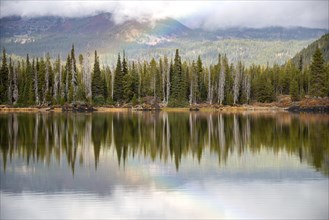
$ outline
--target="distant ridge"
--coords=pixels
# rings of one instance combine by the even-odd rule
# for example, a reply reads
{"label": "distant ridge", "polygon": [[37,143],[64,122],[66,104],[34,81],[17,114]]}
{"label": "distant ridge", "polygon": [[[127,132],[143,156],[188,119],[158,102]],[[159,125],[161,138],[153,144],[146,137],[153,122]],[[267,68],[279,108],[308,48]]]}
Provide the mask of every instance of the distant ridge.
{"label": "distant ridge", "polygon": [[286,28],[281,27],[249,28],[230,28],[213,31],[207,31],[199,29],[191,29],[174,19],[170,18],[149,22],[142,22],[135,20],[129,20],[118,25],[113,21],[111,13],[103,13],[91,16],[71,18],[67,17],[46,16],[38,17],[23,17],[15,16],[0,18],[0,39],[1,47],[5,47],[8,53],[24,56],[28,53],[33,56],[42,56],[48,51],[53,57],[61,53],[63,60],[74,42],[78,53],[90,52],[97,49],[104,64],[114,64],[118,52],[125,50],[130,59],[147,59],[151,56],[158,57],[166,54],[170,56],[176,48],[180,49],[182,57],[193,60],[200,54],[207,63],[216,62],[217,53],[227,54],[232,63],[241,60],[248,65],[252,63],[261,64],[283,63],[290,59],[299,51],[328,31],[324,29],[317,29],[300,27]]}

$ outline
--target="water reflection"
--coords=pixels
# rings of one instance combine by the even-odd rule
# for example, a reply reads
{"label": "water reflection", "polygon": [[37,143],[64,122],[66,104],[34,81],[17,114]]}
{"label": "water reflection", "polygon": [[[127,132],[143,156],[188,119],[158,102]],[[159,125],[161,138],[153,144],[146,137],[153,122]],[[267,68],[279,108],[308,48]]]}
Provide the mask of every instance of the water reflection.
{"label": "water reflection", "polygon": [[14,158],[23,158],[27,165],[41,161],[50,164],[52,160],[60,164],[64,157],[74,176],[76,166],[82,166],[86,160],[92,160],[96,170],[99,163],[101,151],[115,150],[119,166],[124,167],[128,158],[142,157],[160,161],[165,164],[169,161],[174,161],[176,170],[179,171],[182,159],[190,157],[194,158],[200,162],[203,158],[204,153],[208,151],[217,157],[219,166],[225,164],[229,156],[235,153],[241,156],[247,151],[257,155],[262,149],[267,149],[278,155],[281,151],[298,156],[301,162],[306,162],[322,173],[328,176],[329,164],[329,116],[323,115],[292,115],[287,113],[273,114],[214,114],[192,113],[171,113],[161,112],[159,113],[104,113],[82,114],[42,113],[12,113],[0,114],[0,143],[3,162],[3,170],[6,171],[7,164]]}

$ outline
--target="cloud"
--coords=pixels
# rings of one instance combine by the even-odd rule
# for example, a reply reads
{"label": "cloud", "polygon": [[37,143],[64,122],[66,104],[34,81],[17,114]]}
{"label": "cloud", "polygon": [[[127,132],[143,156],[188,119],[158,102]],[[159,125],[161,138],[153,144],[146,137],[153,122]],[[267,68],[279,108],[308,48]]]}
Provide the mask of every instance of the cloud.
{"label": "cloud", "polygon": [[188,19],[186,21],[187,25],[199,27],[200,26],[207,29],[211,29],[223,27],[238,26],[256,27],[273,26],[300,26],[328,28],[328,9],[329,11],[328,1],[251,1],[239,1],[229,2],[215,2],[212,4],[207,6],[196,15],[199,19],[196,19],[196,24],[190,23],[192,21]]}
{"label": "cloud", "polygon": [[154,20],[169,17],[177,19],[186,25],[192,28],[216,29],[226,27],[238,26],[253,27],[276,26],[300,26],[326,28],[329,29],[329,19],[328,17],[329,5],[328,1],[223,1],[105,1],[107,0],[91,1],[41,0],[35,1],[31,0],[9,1],[0,1],[1,6],[0,15],[2,17],[13,15],[30,16],[52,15],[74,17],[94,15],[100,12],[111,12],[115,22],[120,23],[130,19],[136,19],[140,21],[149,20]]}

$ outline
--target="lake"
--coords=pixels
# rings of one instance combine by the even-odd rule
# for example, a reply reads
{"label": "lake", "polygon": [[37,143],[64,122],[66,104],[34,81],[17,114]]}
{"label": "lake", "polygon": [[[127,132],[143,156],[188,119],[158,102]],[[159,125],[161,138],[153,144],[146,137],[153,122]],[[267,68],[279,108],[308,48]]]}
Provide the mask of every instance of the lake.
{"label": "lake", "polygon": [[1,219],[17,219],[21,218],[38,219],[119,219],[173,218],[198,219],[206,218],[235,219],[257,218],[266,219],[328,219],[329,169],[329,115],[303,114],[293,114],[282,112],[228,114],[195,112],[191,113],[141,112],[129,113],[94,113],[90,114],[58,113],[0,113],[0,175],[1,179],[0,198]]}

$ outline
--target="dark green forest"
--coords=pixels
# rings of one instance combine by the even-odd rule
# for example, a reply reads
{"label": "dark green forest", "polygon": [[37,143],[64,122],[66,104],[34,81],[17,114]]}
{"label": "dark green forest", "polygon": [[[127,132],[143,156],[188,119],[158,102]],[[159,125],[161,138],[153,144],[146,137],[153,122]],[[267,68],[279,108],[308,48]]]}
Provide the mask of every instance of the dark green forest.
{"label": "dark green forest", "polygon": [[82,54],[76,55],[74,45],[72,45],[72,49],[68,54],[64,63],[59,55],[55,60],[47,54],[43,57],[31,57],[27,54],[26,59],[11,59],[3,48],[2,61],[0,73],[0,103],[19,107],[28,106],[39,106],[62,105],[66,103],[89,103],[97,106],[104,105],[114,105],[121,106],[125,104],[135,105],[143,103],[150,98],[153,103],[161,103],[166,106],[173,107],[183,107],[203,103],[227,105],[249,104],[255,102],[274,102],[279,95],[291,95],[292,101],[298,101],[306,96],[315,97],[324,97],[329,96],[329,62],[325,63],[322,52],[317,46],[312,56],[310,64],[304,62],[304,55],[300,55],[297,63],[290,60],[284,65],[263,66],[257,65],[246,66],[240,61],[235,64],[229,62],[229,58],[225,55],[218,54],[217,63],[213,65],[205,66],[200,55],[196,61],[182,60],[177,48],[174,57],[164,56],[158,60],[152,59],[148,61],[130,61],[124,52],[118,55],[116,67],[101,66],[97,50],[94,54],[93,65],[88,54],[85,58]]}

